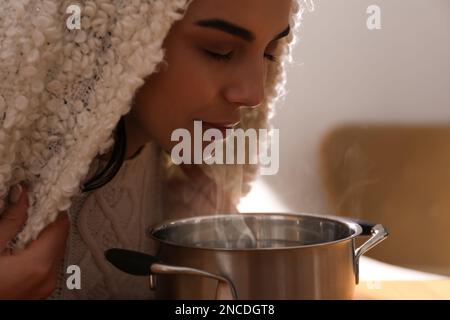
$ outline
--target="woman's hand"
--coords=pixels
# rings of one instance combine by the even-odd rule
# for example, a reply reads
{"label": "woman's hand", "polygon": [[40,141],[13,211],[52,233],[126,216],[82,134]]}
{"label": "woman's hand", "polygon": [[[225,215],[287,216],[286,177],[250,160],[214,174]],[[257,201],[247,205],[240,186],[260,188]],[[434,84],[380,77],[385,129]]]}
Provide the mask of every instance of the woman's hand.
{"label": "woman's hand", "polygon": [[47,227],[39,236],[36,240],[31,243],[22,251],[13,253],[5,249],[9,241],[13,239],[22,228],[27,219],[27,210],[28,206],[27,191],[25,186],[17,187],[11,193],[9,198],[10,202],[4,213],[0,219],[0,299],[44,299],[51,295],[56,286],[61,264],[64,257],[67,236],[69,228],[69,221],[66,213],[60,214],[56,221]]}

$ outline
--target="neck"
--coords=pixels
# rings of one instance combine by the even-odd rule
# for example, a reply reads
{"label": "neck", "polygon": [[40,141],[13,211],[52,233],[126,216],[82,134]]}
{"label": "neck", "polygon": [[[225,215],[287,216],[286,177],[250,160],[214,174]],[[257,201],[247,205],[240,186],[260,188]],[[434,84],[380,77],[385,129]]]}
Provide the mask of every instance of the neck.
{"label": "neck", "polygon": [[149,137],[147,136],[132,112],[126,114],[124,118],[125,123],[126,139],[127,145],[125,157],[126,160],[133,158],[140,150],[146,143],[150,141]]}
{"label": "neck", "polygon": [[[142,132],[144,132],[132,113],[131,112],[124,116],[124,121],[126,136],[126,145],[125,160],[129,160],[136,156],[145,144],[151,140]],[[112,148],[107,153],[100,156],[99,158],[105,161],[109,160],[112,154]]]}

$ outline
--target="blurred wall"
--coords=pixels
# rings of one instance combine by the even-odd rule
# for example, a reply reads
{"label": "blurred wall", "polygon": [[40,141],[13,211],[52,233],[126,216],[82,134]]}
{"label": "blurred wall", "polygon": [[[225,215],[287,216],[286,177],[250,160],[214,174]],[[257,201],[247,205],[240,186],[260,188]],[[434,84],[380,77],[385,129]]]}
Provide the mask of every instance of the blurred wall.
{"label": "blurred wall", "polygon": [[[333,213],[333,208],[327,203],[322,179],[319,173],[319,150],[321,142],[326,133],[341,125],[352,124],[364,126],[369,123],[385,124],[400,123],[430,124],[435,123],[450,123],[450,0],[315,0],[315,11],[305,14],[294,56],[294,64],[290,66],[288,73],[288,93],[286,99],[280,104],[274,120],[274,127],[280,129],[280,169],[277,175],[262,178],[278,195],[285,206],[292,210],[308,212]],[[381,9],[381,30],[367,30],[366,22],[368,15],[365,11],[369,5],[378,5]]]}

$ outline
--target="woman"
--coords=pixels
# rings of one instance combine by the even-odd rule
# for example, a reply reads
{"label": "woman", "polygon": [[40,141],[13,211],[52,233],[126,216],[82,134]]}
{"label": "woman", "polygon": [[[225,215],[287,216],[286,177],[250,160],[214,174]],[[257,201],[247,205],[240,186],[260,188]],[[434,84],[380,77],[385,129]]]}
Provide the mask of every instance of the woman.
{"label": "woman", "polygon": [[[0,113],[4,115],[0,121],[0,194],[4,211],[0,223],[0,298],[67,298],[152,298],[145,280],[120,273],[104,260],[103,251],[114,246],[149,252],[155,249],[145,235],[147,227],[164,219],[209,213],[235,212],[239,197],[246,193],[257,168],[249,165],[173,165],[168,156],[176,143],[170,138],[174,129],[185,128],[193,135],[194,121],[201,120],[206,128],[263,128],[267,126],[269,107],[282,92],[284,82],[283,63],[289,52],[301,7],[294,0],[213,0],[83,1],[81,8],[81,29],[68,30],[66,20],[74,18],[65,13],[71,1],[2,2],[3,23],[0,27],[1,58]],[[66,285],[66,269],[71,264],[81,268],[81,289],[69,290]]]}

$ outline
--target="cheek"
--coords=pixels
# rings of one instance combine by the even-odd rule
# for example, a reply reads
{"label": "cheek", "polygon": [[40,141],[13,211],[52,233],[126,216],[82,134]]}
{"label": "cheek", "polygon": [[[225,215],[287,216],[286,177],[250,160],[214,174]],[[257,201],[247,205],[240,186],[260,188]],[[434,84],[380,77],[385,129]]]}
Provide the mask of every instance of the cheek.
{"label": "cheek", "polygon": [[[170,149],[174,144],[170,139],[172,132],[179,128],[193,129],[193,119],[202,118],[206,114],[211,113],[214,105],[217,101],[218,89],[218,80],[207,60],[199,54],[188,48],[178,48],[178,50],[168,50],[166,60],[169,66],[148,78],[145,85],[137,92],[133,109],[134,114],[147,134],[166,150]],[[171,52],[176,52],[175,56]]]}
{"label": "cheek", "polygon": [[215,95],[216,90],[213,79],[209,75],[208,70],[205,70],[204,66],[194,62],[189,64],[187,59],[184,65],[177,69],[174,68],[173,74],[171,77],[171,89],[170,94],[177,103],[178,109],[179,112],[187,114],[195,114],[200,109],[208,105]]}
{"label": "cheek", "polygon": [[192,122],[202,103],[201,99],[203,95],[201,90],[194,89],[189,84],[188,78],[172,76],[169,74],[158,74],[151,78],[136,94],[132,111],[138,123],[142,130],[148,137],[156,142],[167,151],[174,147],[170,138],[172,133],[175,129],[182,128],[191,129]]}
{"label": "cheek", "polygon": [[220,76],[207,57],[203,56],[199,49],[195,47],[193,43],[186,40],[179,40],[176,44],[168,49],[167,56],[167,60],[169,64],[165,77],[167,90],[178,105],[179,112],[186,114],[195,114],[202,109],[210,105],[217,97],[219,90],[219,83],[217,77]]}

